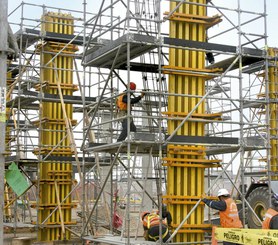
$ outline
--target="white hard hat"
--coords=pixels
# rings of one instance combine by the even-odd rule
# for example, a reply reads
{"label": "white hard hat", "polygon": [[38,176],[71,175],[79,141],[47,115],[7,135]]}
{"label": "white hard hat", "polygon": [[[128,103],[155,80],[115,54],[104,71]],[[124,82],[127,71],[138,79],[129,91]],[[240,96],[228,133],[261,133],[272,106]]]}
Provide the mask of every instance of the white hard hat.
{"label": "white hard hat", "polygon": [[230,195],[229,191],[226,189],[219,189],[217,196],[219,197],[220,196],[226,196]]}

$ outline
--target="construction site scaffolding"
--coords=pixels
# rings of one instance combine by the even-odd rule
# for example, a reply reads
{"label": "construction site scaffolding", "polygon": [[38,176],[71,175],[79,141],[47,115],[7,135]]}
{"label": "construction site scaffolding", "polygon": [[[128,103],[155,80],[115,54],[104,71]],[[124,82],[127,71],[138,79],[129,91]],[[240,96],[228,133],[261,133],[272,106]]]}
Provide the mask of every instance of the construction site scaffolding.
{"label": "construction site scaffolding", "polygon": [[[129,244],[138,238],[142,240],[141,211],[162,211],[162,203],[166,204],[173,217],[172,236],[175,242],[187,243],[208,241],[211,223],[204,223],[204,219],[211,221],[211,215],[207,216],[201,198],[204,193],[215,195],[217,189],[229,185],[242,200],[242,211],[247,207],[252,211],[245,197],[245,186],[259,174],[253,172],[257,169],[271,180],[276,179],[276,92],[276,49],[269,49],[267,45],[266,18],[266,1],[262,1],[261,7],[252,9],[247,3],[239,0],[229,4],[203,0],[183,1],[134,1],[101,1],[98,14],[91,14],[85,0],[83,12],[59,8],[23,3],[10,14],[10,18],[19,11],[21,16],[21,23],[9,23],[18,27],[17,39],[20,49],[19,61],[9,64],[7,98],[6,168],[14,161],[28,179],[36,201],[32,205],[27,194],[14,198],[23,200],[23,209],[31,214],[29,220],[24,216],[21,221],[34,224],[41,232],[40,240],[44,241],[68,239],[72,236],[94,241],[116,244],[124,240]],[[117,114],[116,100],[126,90],[128,97],[128,112],[126,118],[129,125],[132,119],[138,128],[133,134],[129,126],[126,141],[117,142],[123,118]],[[7,195],[6,208],[13,207],[13,211],[7,209],[7,218],[16,228],[19,205]],[[24,11],[28,9],[40,9],[40,19],[26,18]],[[131,107],[130,98],[141,93],[146,94],[140,103]],[[79,213],[82,223],[78,225],[72,215],[77,205],[80,209]],[[37,208],[36,223],[32,218],[31,206]],[[138,85],[135,93],[129,89],[130,81]],[[118,235],[99,238],[95,234],[112,233]],[[51,201],[42,201],[41,190],[45,195]],[[76,233],[72,227],[80,227],[80,231]],[[241,216],[245,221],[245,211]],[[268,193],[272,192],[269,184]],[[46,214],[42,207],[47,207]],[[46,127],[49,123],[54,126]]]}

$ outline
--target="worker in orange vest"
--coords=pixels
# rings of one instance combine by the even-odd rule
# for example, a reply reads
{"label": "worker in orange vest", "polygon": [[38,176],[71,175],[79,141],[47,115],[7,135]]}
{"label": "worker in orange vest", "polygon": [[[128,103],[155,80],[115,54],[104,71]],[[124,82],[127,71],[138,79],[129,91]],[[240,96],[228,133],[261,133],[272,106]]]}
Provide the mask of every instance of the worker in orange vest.
{"label": "worker in orange vest", "polygon": [[[243,228],[242,223],[240,219],[239,220],[238,210],[235,202],[231,197],[229,191],[226,189],[219,189],[217,196],[218,196],[219,200],[220,201],[215,201],[204,198],[202,200],[208,207],[221,211],[219,212],[220,216],[220,221],[221,227],[226,228]],[[235,244],[237,243],[233,243],[224,241],[223,244],[226,245]]]}
{"label": "worker in orange vest", "polygon": [[[117,98],[117,104],[118,116],[120,117],[124,117],[127,115],[128,105],[128,97],[126,91],[125,92],[125,93],[121,95]],[[122,121],[122,129],[121,133],[118,138],[117,141],[118,142],[125,140],[127,136],[128,122],[127,118],[124,118]],[[142,91],[141,95],[136,97],[130,98],[130,101],[131,105],[138,103],[144,96],[144,94]],[[130,131],[132,132],[136,132],[136,127],[134,123],[132,117],[130,120]],[[130,82],[129,85],[130,85],[131,95],[134,93],[132,92],[136,90],[136,85],[134,82]]]}
{"label": "worker in orange vest", "polygon": [[[144,232],[144,237],[146,241],[159,241],[160,217],[157,213],[143,212],[141,216],[141,220],[143,224]],[[170,233],[167,226],[167,222],[164,220],[162,220],[162,225],[161,223],[162,231],[162,238],[163,242],[166,242],[170,237]]]}
{"label": "worker in orange vest", "polygon": [[271,201],[272,207],[270,207],[267,211],[265,215],[265,218],[263,222],[262,223],[262,229],[278,229],[278,194],[274,194],[273,196],[272,194]]}

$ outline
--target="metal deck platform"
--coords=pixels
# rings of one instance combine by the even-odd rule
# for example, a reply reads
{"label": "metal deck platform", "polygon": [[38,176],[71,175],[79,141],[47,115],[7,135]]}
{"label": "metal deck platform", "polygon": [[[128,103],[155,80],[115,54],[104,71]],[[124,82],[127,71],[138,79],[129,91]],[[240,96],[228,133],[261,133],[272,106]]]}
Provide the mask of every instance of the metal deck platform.
{"label": "metal deck platform", "polygon": [[[240,146],[221,147],[220,147],[219,146],[217,147],[209,147],[206,151],[206,155],[208,156],[212,155],[225,154],[233,153],[237,152],[240,148]],[[265,147],[253,146],[247,146],[249,147],[244,147],[244,151],[245,151],[263,150],[267,148]]]}
{"label": "metal deck platform", "polygon": [[[18,96],[11,100],[7,102],[7,107],[17,107],[20,100],[20,104],[21,108],[28,109],[32,109],[34,110],[38,109],[38,104],[34,102],[40,101],[47,102],[54,102],[61,103],[60,96],[56,94],[52,94],[40,93],[32,91],[24,91],[21,96]],[[63,95],[63,99],[65,104],[74,104],[83,105],[82,99],[81,96],[77,96]],[[85,100],[85,104],[88,105],[94,102],[96,102],[96,98],[94,97],[86,97]]]}
{"label": "metal deck platform", "polygon": [[[19,166],[26,166],[30,167],[37,168],[39,162],[37,159],[23,158],[18,158],[15,156],[7,156],[5,159],[5,166],[9,166],[12,162],[17,162]],[[73,156],[65,157],[67,156],[49,156],[48,158],[43,161],[52,161],[67,162],[71,162],[73,166],[73,167],[77,167],[77,162],[75,157]],[[93,157],[86,157],[83,159],[82,157],[78,157],[78,161],[82,164],[84,159],[84,164],[85,168],[90,168],[96,164],[96,159]],[[110,164],[110,158],[105,156],[102,156],[102,157],[98,159],[99,165],[102,166],[109,166]]]}
{"label": "metal deck platform", "polygon": [[[244,141],[246,145],[244,148],[244,151],[264,150],[268,148],[264,145],[264,141],[261,137],[257,136],[252,136],[254,137],[248,137],[244,138]],[[206,155],[211,155],[224,154],[237,152],[240,148],[239,144],[238,146],[231,146],[219,147],[221,146],[215,147],[209,147],[206,151]]]}
{"label": "metal deck platform", "polygon": [[[90,143],[88,147],[84,150],[88,152],[94,151],[92,152],[104,152],[114,154],[118,152],[119,146],[120,148],[119,154],[120,153],[126,153],[128,149],[128,144],[125,140],[121,142],[117,142],[108,144],[104,143]],[[159,153],[159,144],[158,142],[148,141],[132,141],[130,145],[130,150],[131,152],[135,152],[137,147],[137,153],[140,154],[149,154],[152,147],[152,154],[155,155]],[[166,150],[166,146],[162,149]]]}
{"label": "metal deck platform", "polygon": [[266,104],[267,104],[267,101],[263,99],[259,99],[255,100],[247,100],[243,101],[243,108],[251,108],[264,109]]}
{"label": "metal deck platform", "polygon": [[[43,38],[46,41],[53,41],[57,42],[68,43],[73,39],[75,39],[70,43],[78,45],[83,45],[83,36],[78,36],[58,33],[50,32],[42,32],[39,30],[27,28],[22,29],[24,30],[20,30],[15,33],[15,34],[19,43],[22,37],[22,46],[24,51],[26,49],[35,43],[39,40]],[[88,36],[86,39],[88,40]]]}
{"label": "metal deck platform", "polygon": [[[228,68],[233,62],[236,58],[238,56],[233,56],[233,57],[217,62],[212,65],[207,66],[206,68],[209,69],[222,68],[223,70],[227,70]],[[259,62],[263,60],[263,57],[249,56],[242,56],[242,64],[243,68],[245,66],[251,65],[251,64]],[[233,67],[231,67],[230,71],[234,70],[239,68],[239,61],[235,63]]]}
{"label": "metal deck platform", "polygon": [[[210,155],[215,154],[219,154],[223,152],[229,153],[237,151],[234,149],[239,149],[238,142],[238,138],[221,137],[217,137],[185,136],[175,135],[169,140],[168,144],[181,145],[183,144],[188,145],[205,145],[210,146],[218,144],[216,148],[211,148],[207,150],[207,154]],[[128,143],[125,141],[121,142],[117,142],[108,144],[106,143],[90,143],[86,150],[88,152],[104,152],[113,154],[117,153],[117,152],[120,147],[119,153],[126,153],[128,148],[127,147]],[[159,147],[161,143],[155,141],[139,140],[132,140],[130,146],[130,151],[133,152],[137,151],[138,154],[149,154],[151,147],[152,149],[152,154],[155,155],[159,153]],[[166,144],[162,144],[162,154],[166,154]],[[215,153],[219,151],[221,152]]]}
{"label": "metal deck platform", "polygon": [[[126,70],[127,52],[123,51],[127,49],[127,43],[130,43],[130,60],[135,58],[156,48],[158,44],[156,37],[138,34],[127,34],[113,41],[106,40],[98,47],[96,46],[87,51],[85,58],[85,65],[89,66],[107,68],[111,68],[119,48],[121,49],[116,61],[116,65],[114,68]],[[168,45],[186,48],[193,48],[211,52],[216,51],[226,52],[232,54],[237,54],[237,46],[224,45],[212,43],[200,42],[188,40],[164,37],[162,43]],[[263,51],[259,49],[249,48],[243,47],[243,56],[242,58],[243,66],[247,66],[259,62],[263,61]],[[130,69],[134,71],[147,72],[158,72],[158,65],[152,64],[140,64],[132,61]],[[208,69],[221,68],[225,70],[230,66],[236,57],[235,56],[207,66]],[[238,61],[231,70],[237,69],[239,65]]]}
{"label": "metal deck platform", "polygon": [[[111,68],[111,67],[116,57],[116,64],[114,68],[118,68],[126,64],[127,60],[127,44],[130,43],[130,58],[131,60],[135,58],[156,48],[157,46],[157,41],[155,37],[151,36],[144,35],[138,34],[127,34],[113,41],[106,41],[105,44],[97,49],[93,47],[93,52],[89,49],[85,57],[85,65],[88,66],[98,67],[105,68]],[[120,48],[117,58],[116,55]]]}

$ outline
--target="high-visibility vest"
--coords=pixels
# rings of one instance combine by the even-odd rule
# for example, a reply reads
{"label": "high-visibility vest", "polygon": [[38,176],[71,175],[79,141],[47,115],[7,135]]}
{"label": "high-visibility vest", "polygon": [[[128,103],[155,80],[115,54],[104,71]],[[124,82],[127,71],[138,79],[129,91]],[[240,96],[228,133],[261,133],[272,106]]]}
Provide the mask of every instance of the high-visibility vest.
{"label": "high-visibility vest", "polygon": [[117,99],[117,107],[118,109],[123,111],[127,111],[127,103],[123,102],[123,98],[125,94],[120,95]]}
{"label": "high-visibility vest", "polygon": [[220,211],[220,221],[221,227],[226,228],[241,228],[243,227],[241,222],[239,218],[238,211],[236,204],[233,199],[229,198],[225,200],[226,206],[227,207],[225,211]]}
{"label": "high-visibility vest", "polygon": [[265,216],[265,218],[263,222],[262,223],[262,229],[270,229],[270,222],[273,217],[277,215],[278,215],[278,212],[271,208],[269,208],[266,213]]}
{"label": "high-visibility vest", "polygon": [[[149,213],[151,214],[146,215],[143,220],[143,226],[148,229],[153,226],[158,225],[159,225],[160,221],[160,218],[158,214],[154,213]],[[166,223],[163,219],[161,223],[166,225]]]}

